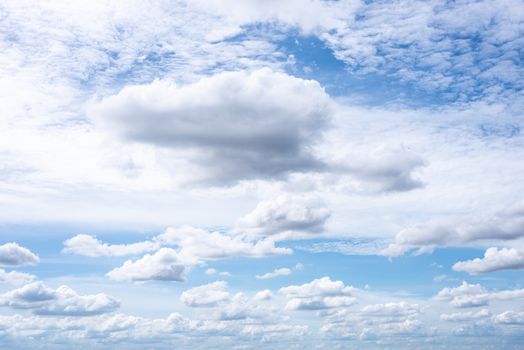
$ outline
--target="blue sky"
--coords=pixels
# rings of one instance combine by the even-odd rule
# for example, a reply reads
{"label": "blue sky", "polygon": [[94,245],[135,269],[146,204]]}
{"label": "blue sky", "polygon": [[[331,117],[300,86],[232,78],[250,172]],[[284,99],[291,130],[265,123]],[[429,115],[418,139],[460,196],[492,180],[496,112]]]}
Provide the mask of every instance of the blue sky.
{"label": "blue sky", "polygon": [[403,1],[316,0],[66,1],[27,1],[0,3],[0,337],[0,348],[19,349],[353,349],[519,349],[524,337],[524,189],[523,83],[524,79],[524,6],[521,0]]}

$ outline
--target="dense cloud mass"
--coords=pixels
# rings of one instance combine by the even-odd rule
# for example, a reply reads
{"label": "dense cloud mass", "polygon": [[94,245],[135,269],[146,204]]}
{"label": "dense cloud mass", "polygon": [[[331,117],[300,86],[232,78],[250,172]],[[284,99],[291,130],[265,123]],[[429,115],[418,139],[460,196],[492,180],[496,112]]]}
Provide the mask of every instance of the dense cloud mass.
{"label": "dense cloud mass", "polygon": [[92,109],[92,116],[112,125],[127,139],[187,151],[188,159],[205,169],[199,174],[200,180],[216,184],[229,184],[243,179],[270,178],[279,178],[291,172],[322,171],[326,166],[312,154],[311,149],[321,138],[321,132],[329,123],[330,99],[317,82],[299,79],[285,74],[264,69],[248,74],[242,72],[222,73],[190,85],[179,87],[172,83],[158,81],[148,85],[128,87],[118,94],[102,101]]}

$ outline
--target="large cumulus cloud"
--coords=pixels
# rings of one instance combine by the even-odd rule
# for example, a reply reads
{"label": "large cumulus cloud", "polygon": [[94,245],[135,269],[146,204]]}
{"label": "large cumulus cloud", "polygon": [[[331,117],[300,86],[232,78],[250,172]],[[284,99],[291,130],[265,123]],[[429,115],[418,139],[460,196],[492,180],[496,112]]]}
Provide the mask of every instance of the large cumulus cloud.
{"label": "large cumulus cloud", "polygon": [[241,72],[220,73],[185,86],[179,86],[167,81],[156,81],[148,85],[126,87],[118,94],[103,100],[91,108],[91,116],[108,124],[127,140],[137,141],[184,152],[184,157],[194,165],[198,165],[202,171],[193,175],[192,180],[218,184],[228,184],[245,179],[268,178],[281,178],[291,172],[303,172],[321,170],[326,166],[312,154],[312,148],[321,137],[322,132],[329,122],[331,100],[318,82],[296,78],[283,73],[276,73],[266,68],[251,73]]}

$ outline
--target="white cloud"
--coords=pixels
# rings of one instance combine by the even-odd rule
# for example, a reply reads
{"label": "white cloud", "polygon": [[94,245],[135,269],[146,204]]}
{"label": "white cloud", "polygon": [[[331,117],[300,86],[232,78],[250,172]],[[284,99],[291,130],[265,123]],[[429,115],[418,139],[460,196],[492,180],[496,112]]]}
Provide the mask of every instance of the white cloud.
{"label": "white cloud", "polygon": [[[175,343],[182,348],[202,348],[228,349],[233,341],[236,346],[250,345],[255,340],[261,348],[274,348],[276,342],[301,340],[306,334],[307,327],[300,325],[291,325],[277,318],[242,318],[232,313],[223,315],[232,317],[228,319],[211,319],[206,309],[202,319],[184,316],[178,313],[172,313],[164,318],[151,318],[119,313],[113,313],[90,317],[77,317],[33,316],[29,317],[20,315],[0,315],[0,326],[3,332],[2,337],[3,342],[9,341],[10,348],[35,348],[42,344],[55,344],[59,340],[62,346],[72,344],[94,348],[119,347],[138,349],[146,343],[155,342],[155,347],[170,348]],[[196,338],[201,340],[195,344]],[[248,310],[247,314],[254,314]]]}
{"label": "white cloud", "polygon": [[311,153],[311,148],[321,139],[321,133],[329,121],[331,100],[318,83],[263,69],[251,73],[239,72],[220,73],[190,85],[178,86],[166,81],[156,81],[148,85],[126,87],[119,94],[105,99],[92,107],[90,113],[93,118],[108,123],[126,139],[155,145],[180,151],[179,156],[201,169],[191,172],[191,182],[202,182],[220,185],[235,183],[240,180],[262,178],[266,179],[281,178],[292,172],[320,171],[326,166]]}
{"label": "white cloud", "polygon": [[46,286],[41,282],[35,282],[0,295],[0,305],[7,306],[17,309],[30,309],[34,314],[41,315],[83,316],[88,316],[97,315],[114,311],[120,306],[119,302],[111,297],[103,293],[83,296],[78,294],[73,290],[66,286],[61,286],[55,290]]}
{"label": "white cloud", "polygon": [[206,260],[222,259],[234,256],[255,257],[265,257],[275,255],[289,254],[292,250],[285,248],[275,247],[273,240],[268,239],[264,239],[252,242],[226,233],[212,232],[202,229],[189,226],[184,226],[179,228],[169,228],[162,234],[156,237],[157,241],[165,245],[175,245],[179,247],[178,254],[180,259],[189,263],[195,263],[199,261]]}
{"label": "white cloud", "polygon": [[227,285],[226,281],[216,281],[211,283],[192,288],[183,292],[180,297],[180,300],[186,305],[192,307],[215,307],[220,303],[229,300],[230,296],[229,292],[226,291]]}
{"label": "white cloud", "polygon": [[472,260],[460,261],[454,264],[452,268],[456,271],[463,271],[473,275],[507,269],[520,269],[524,268],[524,254],[519,250],[512,248],[503,248],[499,249],[495,247],[491,247],[486,250],[483,258],[476,258]]}
{"label": "white cloud", "polygon": [[262,291],[258,293],[252,298],[246,297],[244,293],[240,292],[232,294],[227,291],[228,284],[223,281],[215,281],[215,282],[195,287],[185,291],[181,294],[180,299],[186,306],[211,308],[214,310],[206,311],[205,316],[206,319],[215,319],[219,321],[236,322],[242,323],[245,319],[246,324],[254,324],[258,323],[269,324],[278,324],[285,319],[281,314],[281,310],[270,302],[260,303],[262,301],[267,301],[272,299],[272,293],[268,290]]}
{"label": "white cloud", "polygon": [[293,298],[288,301],[286,305],[286,310],[318,310],[351,306],[351,305],[355,304],[356,300],[354,297],[346,296],[333,296],[331,297],[328,296],[324,297],[320,297],[298,298]]}
{"label": "white cloud", "polygon": [[[410,81],[429,91],[447,91],[455,97],[478,94],[482,95],[498,92],[493,87],[508,84],[518,87],[522,70],[515,66],[514,61],[508,62],[502,59],[494,60],[490,48],[503,45],[498,54],[512,56],[522,36],[514,34],[524,20],[523,16],[514,14],[522,5],[517,1],[509,0],[495,3],[488,1],[468,1],[443,4],[438,1],[427,2],[379,3],[369,3],[361,5],[352,20],[347,20],[343,29],[335,30],[323,36],[334,50],[337,57],[345,62],[357,73],[362,70],[389,74],[404,81]],[[393,72],[387,72],[393,67],[398,68]],[[479,46],[472,45],[476,39]],[[509,18],[505,21],[499,19]]]}
{"label": "white cloud", "polygon": [[[78,235],[64,242],[64,251],[89,256],[110,256],[133,255],[146,251],[160,249],[152,254],[147,254],[138,259],[125,261],[123,265],[107,273],[108,277],[114,280],[145,281],[150,280],[183,281],[187,272],[191,270],[194,266],[209,260],[225,259],[236,256],[258,258],[292,253],[292,249],[276,247],[274,241],[270,239],[262,239],[255,241],[250,241],[238,236],[226,233],[214,232],[189,226],[183,226],[178,228],[169,228],[163,233],[153,238],[153,240],[129,244],[108,245],[91,236],[85,235]],[[219,272],[210,268],[206,273],[211,274],[216,273],[223,276],[231,276],[226,272]]]}
{"label": "white cloud", "polygon": [[351,294],[356,290],[353,287],[344,285],[343,281],[333,281],[328,277],[323,277],[301,285],[293,285],[281,288],[278,293],[284,294],[289,300],[286,305],[286,309],[293,310],[315,310],[333,308],[347,306],[354,304],[356,299]]}
{"label": "white cloud", "polygon": [[130,244],[118,244],[110,245],[100,241],[93,236],[84,234],[79,234],[65,241],[63,252],[93,257],[106,256],[117,256],[134,255],[157,250],[159,246],[158,242],[147,241]]}
{"label": "white cloud", "polygon": [[183,281],[188,266],[180,260],[177,252],[170,248],[162,248],[153,254],[146,254],[141,258],[134,261],[130,260],[125,261],[123,265],[108,272],[107,276],[111,279],[119,281],[143,281],[150,280],[173,281]]}
{"label": "white cloud", "polygon": [[217,269],[213,268],[207,268],[205,272],[206,275],[218,275],[228,277],[232,276],[231,275],[231,273],[223,271],[218,271]]}
{"label": "white cloud", "polygon": [[265,300],[269,300],[273,298],[273,294],[269,289],[265,289],[257,292],[254,297],[255,300],[261,300],[259,301]]}
{"label": "white cloud", "polygon": [[524,324],[524,312],[520,311],[517,311],[509,310],[504,312],[503,312],[494,316],[493,315],[493,320],[495,323],[502,324],[516,325],[520,325]]}
{"label": "white cloud", "polygon": [[284,2],[280,1],[273,1],[247,0],[239,4],[234,1],[228,0],[211,1],[201,0],[197,0],[195,3],[213,13],[218,13],[231,23],[237,26],[250,23],[263,22],[276,22],[286,26],[292,26],[298,28],[304,34],[308,34],[319,33],[320,31],[339,27],[343,27],[345,22],[342,17],[342,12],[346,16],[350,16],[353,11],[358,7],[358,3],[336,3],[314,0],[292,0]]}
{"label": "white cloud", "polygon": [[278,268],[270,272],[260,275],[256,275],[256,278],[259,279],[269,279],[281,276],[286,276],[291,274],[291,269],[287,268]]}
{"label": "white cloud", "polygon": [[435,297],[436,300],[447,301],[452,306],[460,308],[464,308],[484,306],[488,305],[492,301],[498,301],[518,299],[524,298],[524,289],[506,290],[489,292],[479,284],[470,284],[466,282],[462,282],[460,286],[452,288],[443,288]]}
{"label": "white cloud", "polygon": [[274,323],[283,320],[280,314],[280,310],[275,309],[271,304],[265,303],[262,307],[258,302],[265,299],[259,299],[255,297],[253,299],[249,299],[242,293],[238,293],[230,298],[227,303],[220,305],[217,315],[217,319],[227,321],[238,321],[245,320],[249,322],[256,320],[260,321],[262,323]]}
{"label": "white cloud", "polygon": [[381,304],[374,304],[366,306],[361,309],[361,313],[365,316],[397,317],[406,317],[416,315],[420,313],[419,305],[415,304],[411,304],[403,301],[401,302],[393,302]]}
{"label": "white cloud", "polygon": [[500,242],[512,241],[524,237],[524,203],[519,203],[486,218],[474,220],[465,220],[461,222],[442,222],[438,221],[427,224],[420,224],[400,231],[395,237],[394,243],[382,250],[382,254],[389,256],[396,256],[401,255],[410,250],[416,249],[420,252],[432,251],[435,247],[464,246],[471,246],[493,242]]}
{"label": "white cloud", "polygon": [[489,301],[488,294],[484,288],[479,284],[470,284],[466,282],[462,282],[460,286],[452,288],[445,288],[438,292],[435,298],[436,300],[440,300],[449,301],[451,305],[458,307],[469,307],[482,306],[487,305]]}
{"label": "white cloud", "polygon": [[474,320],[486,318],[491,316],[491,312],[487,309],[482,309],[482,310],[475,312],[470,311],[466,312],[460,312],[448,314],[441,314],[440,317],[441,320],[451,322],[461,322]]}
{"label": "white cloud", "polygon": [[294,269],[286,268],[277,268],[274,270],[270,272],[260,275],[256,275],[257,280],[258,279],[269,279],[281,276],[286,276],[291,274],[293,270],[294,270],[298,271],[303,269],[304,265],[302,263],[298,263],[292,268]]}
{"label": "white cloud", "polygon": [[326,222],[329,218],[331,214],[330,210],[325,206],[310,199],[280,195],[280,196],[258,203],[254,210],[241,218],[237,222],[235,230],[241,233],[246,233],[251,235],[274,236],[281,239],[298,238],[308,237],[308,235],[322,233]]}
{"label": "white cloud", "polygon": [[35,280],[36,278],[35,276],[30,274],[14,271],[10,271],[8,272],[2,269],[0,269],[0,283],[4,283],[14,285],[19,285],[26,284]]}
{"label": "white cloud", "polygon": [[287,296],[294,297],[299,297],[326,296],[349,295],[356,289],[353,287],[344,285],[343,281],[333,281],[328,277],[321,277],[323,278],[316,279],[308,283],[301,285],[293,285],[281,288],[279,292]]}
{"label": "white cloud", "polygon": [[0,246],[0,265],[7,266],[12,266],[33,265],[39,263],[39,257],[29,250],[29,249],[22,247],[16,243],[7,243]]}

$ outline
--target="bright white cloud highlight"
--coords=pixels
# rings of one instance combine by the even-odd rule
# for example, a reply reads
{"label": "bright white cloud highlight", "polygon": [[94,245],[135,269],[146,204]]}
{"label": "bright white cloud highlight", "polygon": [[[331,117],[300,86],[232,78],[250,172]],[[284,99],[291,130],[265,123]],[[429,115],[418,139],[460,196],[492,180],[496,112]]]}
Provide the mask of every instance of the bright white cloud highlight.
{"label": "bright white cloud highlight", "polygon": [[178,253],[181,260],[191,263],[195,263],[202,260],[208,260],[221,259],[236,256],[253,257],[257,258],[291,253],[291,249],[285,248],[275,247],[273,240],[268,239],[264,239],[256,241],[249,241],[242,238],[225,233],[217,232],[211,232],[207,230],[188,226],[176,228],[169,228],[162,234],[155,238],[164,245],[174,245],[179,247]]}
{"label": "bright white cloud highlight", "polygon": [[343,281],[333,281],[328,277],[323,277],[301,285],[293,285],[282,288],[278,291],[289,299],[286,305],[286,309],[293,310],[316,310],[340,307],[352,305],[356,300],[351,294],[356,290],[353,287],[344,285]]}
{"label": "bright white cloud highlight", "polygon": [[180,297],[181,301],[188,306],[193,307],[213,307],[217,306],[220,302],[224,302],[230,298],[230,294],[226,291],[227,287],[227,283],[224,281],[217,281],[207,284],[192,288],[183,292]]}
{"label": "bright white cloud highlight", "polygon": [[273,294],[270,290],[266,289],[264,290],[262,290],[256,293],[254,297],[255,300],[269,300],[273,298]]}
{"label": "bright white cloud highlight", "polygon": [[128,260],[120,267],[114,269],[106,274],[111,279],[119,281],[145,281],[150,280],[173,281],[184,281],[187,265],[181,262],[176,251],[170,248],[163,248],[152,254],[145,254],[142,258],[135,260]]}
{"label": "bright white cloud highlight", "polygon": [[277,269],[276,269],[271,272],[266,273],[262,275],[256,275],[256,278],[259,279],[269,279],[281,276],[286,276],[291,274],[292,273],[291,269],[287,268],[279,268]]}
{"label": "bright white cloud highlight", "polygon": [[495,247],[491,247],[486,250],[483,258],[476,258],[472,260],[460,261],[454,264],[452,268],[456,271],[463,271],[473,275],[507,269],[520,269],[524,268],[524,253],[514,248],[503,248],[499,249]]}
{"label": "bright white cloud highlight", "polygon": [[309,234],[321,233],[324,229],[324,225],[329,218],[331,214],[330,210],[325,206],[310,199],[305,198],[282,195],[277,197],[260,202],[253,211],[244,216],[237,221],[236,231],[256,236],[275,236],[279,239],[287,239],[297,237],[303,237]]}
{"label": "bright white cloud highlight", "polygon": [[83,234],[79,234],[65,241],[63,252],[70,253],[92,257],[107,256],[117,256],[134,255],[157,250],[160,246],[157,242],[147,241],[129,244],[118,244],[110,245],[102,242],[90,235]]}

